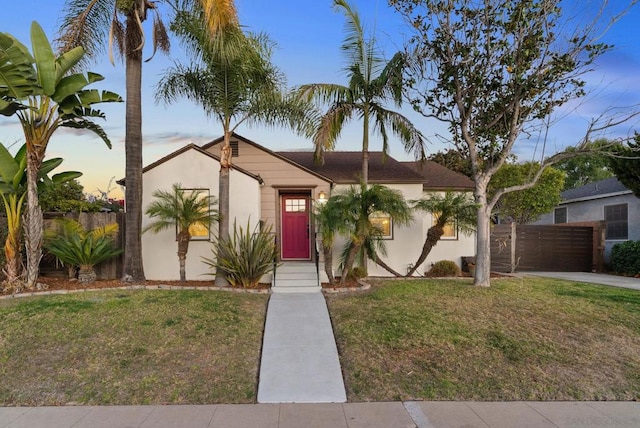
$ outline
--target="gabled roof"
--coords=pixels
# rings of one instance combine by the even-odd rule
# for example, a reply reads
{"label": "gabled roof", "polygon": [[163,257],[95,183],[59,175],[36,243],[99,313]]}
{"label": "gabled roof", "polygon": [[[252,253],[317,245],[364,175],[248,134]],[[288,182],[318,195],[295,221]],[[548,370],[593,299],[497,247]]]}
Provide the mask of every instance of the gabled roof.
{"label": "gabled roof", "polygon": [[469,177],[449,169],[433,161],[425,161],[423,162],[416,161],[412,162],[401,162],[424,177],[424,188],[432,190],[473,190],[475,187],[474,183]]}
{"label": "gabled roof", "polygon": [[[308,169],[327,177],[340,184],[350,184],[359,183],[362,167],[362,152],[348,152],[342,151],[328,152],[324,154],[324,165],[319,165],[314,160],[314,153],[307,151],[280,151],[279,154]],[[369,152],[369,182],[374,183],[423,183],[424,179],[421,175],[389,156],[383,159],[383,152]]]}
{"label": "gabled roof", "polygon": [[615,177],[611,177],[606,179],[591,183],[571,189],[565,191],[561,193],[562,203],[574,202],[584,200],[596,199],[624,194],[629,194],[633,192],[628,189]]}
{"label": "gabled roof", "polygon": [[[231,138],[240,140],[281,160],[297,167],[329,183],[333,181],[331,178],[320,173],[313,169],[309,169],[304,165],[297,163],[293,160],[281,154],[285,152],[275,152],[236,133],[232,133]],[[223,142],[224,137],[220,137],[210,142],[205,144],[201,148],[205,150]]]}
{"label": "gabled roof", "polygon": [[[191,143],[183,147],[144,167],[142,171],[143,174],[148,171],[190,150],[194,150],[219,162],[220,158],[204,150],[198,146],[192,143]],[[236,166],[232,168],[256,180],[261,184],[263,184],[263,181],[261,177],[246,170]],[[125,178],[121,179],[116,182],[121,185],[125,185]]]}

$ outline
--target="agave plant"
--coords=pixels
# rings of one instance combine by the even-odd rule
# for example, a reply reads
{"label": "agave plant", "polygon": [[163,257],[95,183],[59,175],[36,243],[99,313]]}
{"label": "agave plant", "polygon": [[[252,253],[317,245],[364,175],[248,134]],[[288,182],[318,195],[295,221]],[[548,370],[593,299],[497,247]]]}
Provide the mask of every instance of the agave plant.
{"label": "agave plant", "polygon": [[76,220],[66,218],[56,219],[58,230],[48,230],[45,235],[45,248],[65,264],[78,267],[78,280],[82,283],[90,283],[96,281],[96,275],[94,266],[103,261],[120,254],[123,250],[114,247],[114,236],[118,230],[118,223],[113,223],[98,227],[88,231]]}
{"label": "agave plant", "polygon": [[222,270],[230,284],[235,287],[250,288],[256,288],[261,277],[272,269],[277,255],[277,251],[270,225],[262,230],[258,224],[253,233],[248,220],[246,228],[239,226],[234,222],[234,234],[227,239],[219,242],[218,247],[212,250],[215,256],[217,250],[217,258],[203,258],[204,263],[217,270]]}

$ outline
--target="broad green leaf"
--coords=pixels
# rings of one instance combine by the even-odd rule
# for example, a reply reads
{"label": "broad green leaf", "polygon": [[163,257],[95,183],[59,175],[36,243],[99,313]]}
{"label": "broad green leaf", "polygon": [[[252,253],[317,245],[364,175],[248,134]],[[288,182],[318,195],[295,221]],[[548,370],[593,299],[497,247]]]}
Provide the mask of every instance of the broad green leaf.
{"label": "broad green leaf", "polygon": [[0,175],[5,183],[12,183],[14,178],[18,171],[19,167],[19,163],[15,159],[9,152],[4,145],[0,144]]}
{"label": "broad green leaf", "polygon": [[101,138],[110,149],[112,148],[111,143],[106,133],[102,127],[95,123],[91,121],[83,119],[72,120],[64,121],[60,126],[67,127],[77,129],[85,129],[89,130],[93,132]]}
{"label": "broad green leaf", "polygon": [[60,82],[66,73],[74,67],[85,54],[84,48],[79,46],[60,55],[56,60],[56,82]]}
{"label": "broad green leaf", "polygon": [[79,74],[73,74],[62,78],[56,86],[55,92],[51,97],[54,101],[58,103],[62,103],[66,98],[72,95],[76,94],[85,88],[85,87],[91,83],[87,79],[83,74],[77,73]]}
{"label": "broad green leaf", "polygon": [[35,63],[38,75],[38,81],[45,95],[50,96],[54,94],[56,87],[56,69],[55,56],[47,37],[42,28],[36,21],[33,21],[31,27],[32,48],[35,59]]}
{"label": "broad green leaf", "polygon": [[17,172],[13,179],[13,188],[17,188],[23,180],[25,173],[26,169],[27,161],[26,155],[20,156],[22,151],[26,149],[26,143],[19,151],[15,158],[19,160],[19,167]]}
{"label": "broad green leaf", "polygon": [[41,178],[46,175],[54,169],[58,167],[63,161],[63,159],[61,158],[51,158],[53,159],[44,160],[46,161],[42,162],[41,166],[38,172],[38,178]]}
{"label": "broad green leaf", "polygon": [[81,172],[75,171],[67,171],[57,174],[53,175],[51,178],[54,184],[59,184],[67,182],[73,180],[82,176],[83,175]]}

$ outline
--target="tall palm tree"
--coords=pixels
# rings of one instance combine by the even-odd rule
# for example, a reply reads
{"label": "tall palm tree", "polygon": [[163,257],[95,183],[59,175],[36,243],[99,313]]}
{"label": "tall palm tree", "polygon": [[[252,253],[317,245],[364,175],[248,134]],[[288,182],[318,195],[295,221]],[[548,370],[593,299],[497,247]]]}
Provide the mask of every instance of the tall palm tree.
{"label": "tall palm tree", "polygon": [[[313,129],[312,107],[302,99],[287,92],[282,74],[270,61],[272,44],[265,35],[246,35],[238,28],[230,28],[212,39],[203,29],[199,20],[183,16],[181,33],[192,45],[198,60],[187,66],[177,63],[167,72],[158,85],[157,100],[171,103],[182,96],[201,105],[207,114],[215,118],[222,126],[224,135],[220,158],[219,203],[221,218],[219,224],[218,238],[220,243],[228,240],[230,219],[229,210],[229,177],[232,161],[230,142],[232,134],[242,124],[253,125],[259,123],[285,126],[310,136]],[[218,270],[216,276],[216,285],[228,285],[223,272]]]}
{"label": "tall palm tree", "polygon": [[[384,241],[379,238],[382,232],[371,220],[371,215],[375,213],[388,214],[396,225],[407,225],[411,220],[411,210],[399,191],[377,184],[367,186],[363,183],[359,186],[352,186],[346,191],[331,197],[335,205],[335,209],[341,213],[342,222],[349,228],[349,240],[343,252],[343,259],[341,277],[341,282],[344,283],[356,260],[357,256],[361,255],[360,265],[366,272],[366,257],[368,256],[376,262],[378,258],[377,253],[385,253]],[[324,229],[331,229],[329,226]]]}
{"label": "tall palm tree", "polygon": [[143,232],[150,231],[156,233],[170,228],[177,227],[178,256],[180,268],[180,282],[186,282],[186,258],[190,241],[192,236],[191,231],[194,226],[204,226],[208,231],[214,222],[218,220],[218,212],[214,207],[216,203],[215,197],[204,195],[201,192],[183,189],[180,184],[175,183],[170,191],[162,190],[155,190],[152,195],[155,199],[147,207],[145,212],[151,218],[155,220],[144,228]]}
{"label": "tall palm tree", "polygon": [[428,229],[427,233],[420,256],[409,271],[406,276],[411,276],[426,259],[432,249],[444,234],[445,228],[448,224],[454,223],[455,227],[462,233],[469,234],[475,230],[476,222],[477,206],[474,202],[472,197],[464,193],[447,191],[443,196],[440,194],[432,194],[427,197],[412,202],[415,209],[430,213],[435,217],[435,223]]}
{"label": "tall palm tree", "polygon": [[110,149],[111,144],[104,130],[91,119],[105,117],[101,111],[92,109],[96,103],[122,101],[118,95],[109,91],[85,90],[86,86],[103,79],[100,75],[90,72],[86,75],[79,73],[70,74],[70,70],[84,57],[83,47],[76,47],[56,57],[44,32],[37,23],[33,22],[31,27],[32,55],[25,46],[9,34],[0,32],[0,114],[17,117],[23,129],[26,146],[27,207],[25,215],[25,244],[27,251],[27,272],[26,287],[33,288],[37,280],[42,252],[43,234],[42,212],[38,202],[37,186],[38,176],[51,135],[60,127],[87,129],[98,135]]}
{"label": "tall palm tree", "polygon": [[386,108],[385,104],[391,101],[399,108],[402,103],[402,75],[405,64],[405,55],[400,52],[396,53],[390,61],[386,62],[376,44],[375,38],[366,39],[359,15],[345,0],[334,0],[334,8],[343,11],[347,20],[346,26],[347,34],[340,49],[345,53],[348,64],[345,70],[349,79],[348,86],[324,83],[302,85],[298,90],[301,94],[322,104],[328,104],[328,108],[315,132],[313,143],[315,147],[317,160],[322,160],[323,151],[333,149],[345,123],[355,118],[361,118],[363,122],[362,149],[362,180],[366,186],[368,181],[369,140],[370,126],[382,136],[384,153],[388,153],[388,142],[389,131],[398,137],[408,153],[413,153],[417,159],[425,159],[423,136],[404,115]]}
{"label": "tall palm tree", "polygon": [[333,248],[335,241],[336,234],[347,234],[349,230],[349,224],[345,221],[343,213],[344,208],[339,202],[341,198],[334,197],[316,205],[314,216],[317,223],[317,231],[320,235],[324,262],[324,269],[330,284],[335,282],[333,271]]}
{"label": "tall palm tree", "polygon": [[[126,66],[125,172],[126,180],[125,199],[126,203],[125,262],[123,270],[123,280],[132,281],[141,281],[145,279],[142,262],[141,229],[142,219],[142,122],[141,103],[142,49],[145,43],[145,33],[142,23],[147,19],[149,12],[154,13],[152,34],[153,52],[157,49],[167,51],[169,47],[169,40],[164,26],[161,21],[156,2],[147,0],[66,0],[60,33],[59,42],[63,49],[75,46],[84,46],[90,57],[94,55],[108,43],[111,57],[111,47],[113,43],[125,60]],[[233,0],[166,0],[178,15],[183,9],[202,8],[211,36],[230,27],[238,25],[236,9]]]}

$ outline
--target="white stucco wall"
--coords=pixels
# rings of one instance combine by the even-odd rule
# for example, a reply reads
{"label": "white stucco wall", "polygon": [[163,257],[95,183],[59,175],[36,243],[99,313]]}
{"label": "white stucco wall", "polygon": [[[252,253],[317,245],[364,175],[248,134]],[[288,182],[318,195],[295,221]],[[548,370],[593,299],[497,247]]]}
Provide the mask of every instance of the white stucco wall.
{"label": "white stucco wall", "polygon": [[[406,274],[408,267],[418,259],[428,230],[432,223],[432,214],[415,211],[413,221],[407,226],[393,225],[393,239],[384,240],[387,251],[387,256],[382,258],[388,265],[401,274]],[[473,256],[475,252],[475,234],[469,236],[459,233],[457,239],[441,239],[433,249],[421,267],[416,271],[416,275],[424,273],[435,262],[442,260],[451,260],[461,266],[461,256]],[[407,201],[419,199],[426,195],[422,189],[422,184],[390,184],[386,187],[399,190]],[[336,240],[334,248],[334,271],[339,275],[338,267],[340,257],[346,241],[345,237]],[[393,276],[393,275],[369,260],[368,271],[370,276]],[[350,186],[338,185],[333,189],[333,194],[343,191]]]}
{"label": "white stucco wall", "polygon": [[[152,200],[152,192],[158,189],[169,190],[174,183],[180,183],[183,188],[198,188],[209,189],[209,194],[218,197],[219,179],[219,163],[214,159],[192,148],[143,173],[143,211]],[[143,264],[146,278],[153,280],[179,280],[179,268],[175,230],[171,229],[158,233],[146,232],[142,237]],[[250,218],[253,228],[260,219],[260,185],[256,179],[236,170],[232,170],[230,177],[230,227],[233,228],[234,219],[244,227]],[[212,258],[212,243],[208,241],[191,241],[189,247],[186,263],[186,275],[188,280],[206,280],[214,278],[206,274],[210,272],[209,267],[201,262],[201,256]],[[144,213],[142,223],[143,229],[151,221]],[[213,231],[217,230],[216,224]]]}

